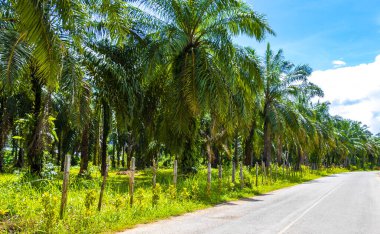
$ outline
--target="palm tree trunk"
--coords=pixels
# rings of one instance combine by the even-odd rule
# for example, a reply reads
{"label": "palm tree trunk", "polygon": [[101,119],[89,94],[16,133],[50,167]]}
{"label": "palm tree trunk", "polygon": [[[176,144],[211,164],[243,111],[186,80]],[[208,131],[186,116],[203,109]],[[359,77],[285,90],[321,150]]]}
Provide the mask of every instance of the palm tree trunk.
{"label": "palm tree trunk", "polygon": [[180,169],[183,173],[187,174],[188,173],[194,172],[194,167],[196,163],[196,159],[194,155],[193,149],[194,145],[193,139],[189,138],[191,137],[186,137],[186,141],[184,147],[184,148],[180,162]]}
{"label": "palm tree trunk", "polygon": [[79,174],[83,174],[84,172],[88,170],[89,154],[89,131],[90,125],[89,123],[85,125],[85,126],[82,133],[81,146],[81,158],[80,169]]}
{"label": "palm tree trunk", "polygon": [[[24,165],[24,145],[23,141],[19,140],[18,141],[18,145],[17,160],[15,164],[15,167],[18,168],[22,168]],[[21,136],[22,136],[22,131],[20,130],[18,134]]]}
{"label": "palm tree trunk", "polygon": [[116,152],[117,160],[117,167],[120,167],[120,163],[121,149],[121,145],[119,141],[118,140],[117,149],[117,154]]}
{"label": "palm tree trunk", "polygon": [[14,127],[12,127],[12,153],[11,153],[13,160],[13,165],[15,165],[17,161],[18,147],[17,140],[13,138],[13,136],[17,136],[16,128]]}
{"label": "palm tree trunk", "polygon": [[34,94],[33,117],[34,123],[32,127],[31,135],[30,135],[28,143],[28,159],[30,167],[30,172],[33,174],[40,175],[42,168],[43,152],[42,129],[44,115],[43,115],[42,92],[42,84],[40,80],[36,76],[35,72],[32,72],[31,76],[32,90]]}
{"label": "palm tree trunk", "polygon": [[244,143],[244,151],[245,157],[244,164],[247,166],[252,166],[251,163],[253,163],[253,159],[252,161],[253,155],[253,144],[254,134],[255,126],[255,122],[254,122],[251,127],[249,134],[246,139]]}
{"label": "palm tree trunk", "polygon": [[[24,164],[23,157],[23,144],[21,140],[20,139],[16,141],[17,147],[17,148],[15,156],[15,160],[14,167],[17,168],[22,168]],[[16,128],[14,136],[15,135],[22,136],[22,132],[20,129],[19,133]]]}
{"label": "palm tree trunk", "polygon": [[64,162],[67,152],[68,154],[69,149],[65,148],[63,142],[64,139],[62,138],[61,148],[60,159],[60,171],[63,172],[64,172]]}
{"label": "palm tree trunk", "polygon": [[282,164],[282,149],[283,151],[282,144],[282,140],[281,136],[278,137],[277,146],[277,164],[280,165]]}
{"label": "palm tree trunk", "polygon": [[56,165],[60,165],[62,150],[62,131],[58,132],[60,133],[57,132],[58,137],[58,141],[57,150],[58,150],[57,154]]}
{"label": "palm tree trunk", "polygon": [[96,115],[96,120],[94,126],[95,124],[95,137],[94,144],[95,144],[94,148],[93,165],[97,166],[99,162],[100,146],[100,126],[99,115]]}
{"label": "palm tree trunk", "polygon": [[301,147],[298,146],[297,149],[298,158],[296,164],[295,170],[297,170],[297,171],[301,169],[301,166],[303,162],[303,152],[301,148]]}
{"label": "palm tree trunk", "polygon": [[1,108],[0,115],[0,172],[4,172],[4,149],[8,132],[8,116],[6,106],[6,97],[1,96],[0,101]]}
{"label": "palm tree trunk", "polygon": [[212,162],[214,157],[212,148],[211,143],[212,142],[208,142],[206,143],[207,157],[208,155],[207,160],[207,162],[210,163]]}
{"label": "palm tree trunk", "polygon": [[4,160],[3,151],[4,150],[0,149],[0,173],[3,173],[4,171],[4,166],[3,163],[4,165]]}
{"label": "palm tree trunk", "polygon": [[238,140],[239,142],[238,135],[238,131],[235,132],[234,143],[234,156],[233,160],[235,163],[235,165],[238,165],[238,160],[239,162],[238,155],[238,142],[239,144]]}
{"label": "palm tree trunk", "polygon": [[122,156],[121,160],[121,164],[124,169],[125,165],[125,143],[123,139],[122,150],[121,158]]}
{"label": "palm tree trunk", "polygon": [[265,161],[265,165],[268,169],[269,168],[271,159],[271,130],[268,119],[266,118],[264,122],[264,144],[263,159],[264,163]]}
{"label": "palm tree trunk", "polygon": [[115,142],[116,140],[114,139],[112,147],[112,156],[111,158],[112,168],[115,168],[116,167],[116,163],[115,159],[116,155],[116,142]]}
{"label": "palm tree trunk", "polygon": [[101,169],[101,175],[104,176],[106,175],[107,165],[107,139],[109,134],[110,128],[110,109],[108,105],[104,100],[102,104],[103,106],[103,133],[101,147],[101,162],[102,160]]}
{"label": "palm tree trunk", "polygon": [[221,159],[220,158],[220,153],[218,147],[215,145],[213,145],[211,149],[212,149],[213,153],[212,168],[217,168],[220,163]]}

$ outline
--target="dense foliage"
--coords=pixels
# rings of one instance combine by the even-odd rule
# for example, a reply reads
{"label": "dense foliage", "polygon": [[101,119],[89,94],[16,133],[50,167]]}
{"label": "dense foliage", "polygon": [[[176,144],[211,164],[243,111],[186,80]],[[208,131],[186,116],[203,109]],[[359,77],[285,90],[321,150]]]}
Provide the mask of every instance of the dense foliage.
{"label": "dense foliage", "polygon": [[260,41],[273,32],[265,19],[242,0],[107,0],[55,0],[51,1],[17,0],[1,0],[0,8],[0,171],[25,170],[39,176],[49,162],[63,169],[64,155],[72,155],[72,165],[80,165],[79,174],[86,174],[89,164],[101,165],[101,172],[105,173],[109,155],[112,168],[127,168],[131,157],[135,157],[139,169],[151,166],[152,158],[168,164],[174,158],[178,159],[181,172],[195,172],[200,165],[209,162],[215,167],[219,164],[242,161],[248,166],[263,160],[268,167],[271,163],[290,163],[297,171],[304,163],[314,167],[336,165],[367,167],[379,164],[379,138],[375,136],[361,123],[328,114],[329,103],[315,102],[316,98],[323,96],[323,91],[307,80],[313,70],[306,65],[295,65],[285,59],[281,51],[272,51],[269,44],[262,58],[251,48],[243,48],[233,43],[234,36],[245,35]]}
{"label": "dense foliage", "polygon": [[[371,133],[362,123],[329,115],[329,103],[322,103],[317,100],[324,92],[308,80],[313,70],[307,65],[295,65],[285,59],[282,51],[273,51],[268,43],[265,54],[259,56],[254,48],[236,45],[233,38],[242,35],[261,41],[274,33],[263,15],[256,12],[242,0],[0,0],[0,232],[89,233],[123,229],[138,223],[146,222],[206,207],[219,202],[260,193],[313,179],[319,176],[347,170],[334,166],[343,166],[349,169],[372,168],[380,165],[380,137]],[[134,170],[128,171],[132,158],[136,158],[136,190],[133,194],[133,182],[128,186],[127,178],[133,178]],[[151,182],[155,175],[149,168],[157,161],[157,184]],[[170,169],[178,162],[180,171],[177,184],[177,174]],[[58,219],[58,202],[62,191],[62,205]],[[64,198],[67,186],[70,192],[67,202]],[[97,210],[98,189],[101,191]],[[70,160],[73,167],[69,170],[67,164]]]}

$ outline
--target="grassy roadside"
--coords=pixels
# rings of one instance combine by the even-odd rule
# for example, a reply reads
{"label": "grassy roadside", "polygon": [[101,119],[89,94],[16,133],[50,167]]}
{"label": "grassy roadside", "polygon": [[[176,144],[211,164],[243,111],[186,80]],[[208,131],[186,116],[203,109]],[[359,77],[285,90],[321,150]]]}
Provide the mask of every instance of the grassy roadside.
{"label": "grassy roadside", "polygon": [[186,177],[180,175],[177,187],[172,186],[172,169],[158,169],[157,179],[158,185],[153,192],[151,182],[152,175],[150,170],[139,171],[136,175],[136,183],[134,199],[134,205],[130,208],[128,190],[128,175],[117,175],[115,171],[110,173],[104,200],[102,211],[98,212],[96,208],[101,180],[100,175],[93,170],[93,175],[91,179],[84,179],[76,176],[78,168],[73,168],[71,172],[68,206],[63,220],[59,220],[58,215],[60,201],[61,175],[54,176],[50,179],[38,180],[21,175],[6,174],[0,176],[0,232],[5,233],[13,232],[36,233],[95,233],[120,231],[134,226],[141,223],[147,223],[173,216],[209,207],[222,202],[234,200],[244,197],[248,197],[287,187],[328,175],[348,171],[344,169],[338,168],[322,169],[314,172],[304,168],[303,173],[288,172],[280,170],[272,170],[272,178],[266,178],[260,173],[258,179],[258,187],[256,183],[255,170],[244,170],[244,186],[242,190],[238,172],[236,175],[237,183],[231,183],[231,172],[230,168],[224,168],[222,181],[217,179],[217,170],[212,170],[212,187],[210,196],[206,191],[206,168],[201,169],[196,175]]}

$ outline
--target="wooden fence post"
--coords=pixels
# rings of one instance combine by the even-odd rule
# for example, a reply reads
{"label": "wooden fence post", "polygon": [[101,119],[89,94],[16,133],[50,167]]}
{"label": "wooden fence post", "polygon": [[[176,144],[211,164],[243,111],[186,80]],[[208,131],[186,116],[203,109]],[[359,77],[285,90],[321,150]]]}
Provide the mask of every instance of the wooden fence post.
{"label": "wooden fence post", "polygon": [[153,161],[153,166],[152,168],[153,176],[152,180],[153,188],[154,190],[156,186],[156,170],[157,172],[156,166],[156,162],[154,158]]}
{"label": "wooden fence post", "polygon": [[67,202],[67,197],[69,180],[70,164],[70,160],[71,156],[68,154],[65,155],[64,168],[64,175],[62,189],[61,205],[60,210],[60,219],[63,219],[65,209]]}
{"label": "wooden fence post", "polygon": [[130,200],[130,207],[134,206],[133,205],[134,191],[134,185],[135,181],[134,183],[135,166],[135,157],[132,157],[131,160],[130,171],[131,171],[129,183]]}
{"label": "wooden fence post", "polygon": [[218,167],[218,177],[221,181],[222,177],[222,173],[223,169],[222,170],[222,165],[221,163]]}
{"label": "wooden fence post", "polygon": [[176,188],[177,186],[177,182],[178,168],[178,164],[176,159],[174,162],[173,178],[173,183]]}
{"label": "wooden fence post", "polygon": [[244,163],[240,162],[240,181],[241,189],[245,188],[244,187],[244,181],[243,168],[243,164]]}

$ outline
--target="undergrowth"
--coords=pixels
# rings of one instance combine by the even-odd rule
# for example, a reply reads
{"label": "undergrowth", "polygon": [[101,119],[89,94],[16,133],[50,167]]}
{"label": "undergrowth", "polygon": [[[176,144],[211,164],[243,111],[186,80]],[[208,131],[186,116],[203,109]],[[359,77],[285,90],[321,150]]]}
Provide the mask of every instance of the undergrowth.
{"label": "undergrowth", "polygon": [[39,179],[20,174],[0,174],[0,233],[94,233],[118,231],[132,227],[137,224],[146,223],[176,215],[205,208],[223,202],[260,194],[286,187],[335,173],[345,172],[345,169],[337,168],[322,169],[317,171],[311,171],[304,166],[302,173],[272,168],[272,176],[263,177],[260,170],[256,185],[255,169],[244,169],[244,185],[240,183],[238,170],[236,174],[236,182],[232,183],[230,169],[224,168],[222,180],[218,180],[218,171],[213,169],[211,193],[207,193],[207,171],[204,167],[197,174],[188,176],[179,175],[177,187],[173,185],[172,169],[159,169],[157,173],[157,183],[156,188],[152,188],[151,178],[152,178],[151,170],[138,171],[135,176],[135,182],[134,205],[130,207],[128,190],[129,179],[127,175],[117,175],[115,171],[110,172],[101,212],[96,210],[101,182],[100,173],[95,173],[90,177],[78,177],[78,168],[72,168],[71,173],[67,207],[63,220],[59,220],[59,211],[62,180],[62,173],[47,179]]}

